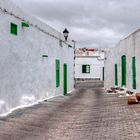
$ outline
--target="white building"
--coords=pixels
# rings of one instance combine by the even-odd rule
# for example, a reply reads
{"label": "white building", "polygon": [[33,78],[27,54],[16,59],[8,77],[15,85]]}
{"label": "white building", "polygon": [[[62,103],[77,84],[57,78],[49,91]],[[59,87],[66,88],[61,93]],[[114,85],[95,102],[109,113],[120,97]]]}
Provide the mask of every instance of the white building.
{"label": "white building", "polygon": [[140,30],[138,30],[133,33],[119,42],[115,47],[108,49],[107,53],[106,51],[105,69],[105,87],[108,88],[115,86],[117,86],[122,87],[122,86],[127,88],[127,90],[133,90],[139,92],[140,92],[140,52]]}
{"label": "white building", "polygon": [[1,67],[0,74],[0,114],[7,112],[16,107],[23,105],[28,105],[44,99],[50,98],[56,96],[64,95],[73,90],[74,86],[74,46],[73,42],[69,40],[65,42],[63,35],[47,25],[27,15],[17,7],[9,0],[2,0],[0,3],[0,69]]}
{"label": "white building", "polygon": [[88,49],[84,48],[82,49],[78,48],[80,49],[76,49],[75,54],[76,58],[75,56],[75,79],[78,80],[94,80],[92,79],[103,80],[104,78],[104,50],[100,49],[101,50],[97,49]]}

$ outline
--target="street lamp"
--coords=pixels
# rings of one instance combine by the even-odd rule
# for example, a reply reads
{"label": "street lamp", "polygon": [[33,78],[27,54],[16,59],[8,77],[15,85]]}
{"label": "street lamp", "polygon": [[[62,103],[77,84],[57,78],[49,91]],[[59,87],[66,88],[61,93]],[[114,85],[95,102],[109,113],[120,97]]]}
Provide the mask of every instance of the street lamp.
{"label": "street lamp", "polygon": [[64,32],[63,30],[63,36],[64,34],[65,41],[67,41],[68,35],[69,33],[67,29],[65,28]]}

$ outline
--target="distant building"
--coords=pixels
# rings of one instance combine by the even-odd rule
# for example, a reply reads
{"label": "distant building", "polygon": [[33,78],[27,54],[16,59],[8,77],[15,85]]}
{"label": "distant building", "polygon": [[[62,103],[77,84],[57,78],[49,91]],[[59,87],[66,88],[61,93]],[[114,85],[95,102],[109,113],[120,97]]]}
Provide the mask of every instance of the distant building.
{"label": "distant building", "polygon": [[45,99],[51,98],[55,96],[65,95],[66,94],[74,89],[74,43],[70,40],[65,41],[63,34],[62,34],[44,23],[30,16],[25,14],[21,9],[16,6],[9,0],[2,0],[0,3],[0,65],[0,114],[3,113],[9,112],[10,110],[19,106],[24,106],[32,104]]}
{"label": "distant building", "polygon": [[79,48],[75,50],[75,79],[78,80],[103,80],[104,78],[104,50],[102,49],[95,49],[83,48]]}

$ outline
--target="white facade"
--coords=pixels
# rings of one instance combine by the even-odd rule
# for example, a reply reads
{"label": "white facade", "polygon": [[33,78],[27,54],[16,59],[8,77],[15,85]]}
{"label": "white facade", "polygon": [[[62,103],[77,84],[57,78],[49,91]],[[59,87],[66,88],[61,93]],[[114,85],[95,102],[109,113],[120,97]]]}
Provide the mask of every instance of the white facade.
{"label": "white facade", "polygon": [[[69,40],[65,43],[63,36],[58,32],[52,28],[41,22],[33,18],[26,15],[12,3],[8,0],[4,1],[0,1],[0,62],[0,69],[1,67],[0,74],[0,114],[7,112],[14,108],[18,106],[31,104],[37,102],[35,101],[41,100],[52,97],[57,96],[63,95],[64,89],[63,84],[64,74],[63,65],[67,63],[67,78],[68,82],[67,89],[68,92],[72,91],[74,87],[74,49],[73,42]],[[56,59],[60,60],[60,86],[56,88]],[[10,34],[10,27],[12,22],[18,26],[18,30],[17,35]],[[29,27],[22,27],[21,24],[23,20],[29,22]]]}
{"label": "white facade", "polygon": [[[139,92],[140,92],[140,55],[140,30],[137,31],[130,35],[126,38],[122,40],[114,47],[110,49],[106,52],[105,70],[105,87],[107,88],[111,88],[109,87],[115,86],[115,64],[117,64],[117,73],[118,85],[116,85],[122,87],[122,62],[121,58],[124,54],[126,57],[126,85],[127,90],[133,90]],[[136,63],[135,62],[136,74],[136,90],[133,86],[134,82],[133,75],[134,74],[133,71],[132,58],[135,57]]]}
{"label": "white facade", "polygon": [[[86,51],[83,49],[78,49],[76,50],[75,67],[75,78],[78,79],[96,79],[103,80],[103,75],[104,59],[104,51],[100,50],[88,49]],[[89,65],[90,67],[90,72],[88,73],[84,73],[82,69],[83,65]]]}

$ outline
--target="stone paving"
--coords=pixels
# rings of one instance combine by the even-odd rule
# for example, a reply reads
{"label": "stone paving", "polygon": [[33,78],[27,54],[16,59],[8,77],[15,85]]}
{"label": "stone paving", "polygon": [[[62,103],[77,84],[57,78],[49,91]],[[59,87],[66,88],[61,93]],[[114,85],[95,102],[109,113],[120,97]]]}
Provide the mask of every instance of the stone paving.
{"label": "stone paving", "polygon": [[5,118],[0,118],[0,140],[140,140],[140,104],[131,105],[127,105],[127,98],[119,98],[115,95],[107,95],[102,88],[94,89],[91,88],[87,89],[83,89],[79,88],[72,93],[67,96],[63,97],[59,97],[51,99],[49,101],[41,103],[32,107],[17,110]]}

